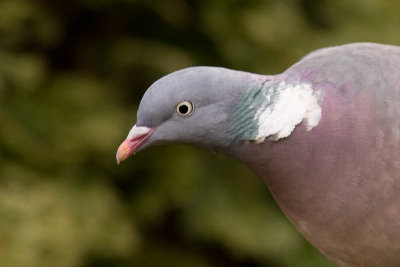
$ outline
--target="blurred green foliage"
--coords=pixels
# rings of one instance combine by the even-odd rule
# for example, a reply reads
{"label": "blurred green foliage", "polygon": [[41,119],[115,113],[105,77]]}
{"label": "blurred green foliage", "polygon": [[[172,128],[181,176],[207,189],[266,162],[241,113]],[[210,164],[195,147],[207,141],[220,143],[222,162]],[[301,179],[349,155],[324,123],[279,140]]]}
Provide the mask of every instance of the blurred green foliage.
{"label": "blurred green foliage", "polygon": [[114,157],[116,149],[134,123],[137,106],[144,91],[154,80],[174,70],[195,65],[215,65],[261,73],[271,74],[281,72],[308,52],[321,47],[359,41],[399,44],[400,2],[393,0],[338,1],[316,0],[232,0],[225,1],[175,0],[164,1],[146,0],[57,0],[1,0],[0,5],[0,172],[0,267],[23,267],[66,266],[70,267],[115,266],[333,266],[304,240],[285,218],[260,180],[242,165],[223,156],[179,145],[153,148],[141,153],[120,166],[116,166]]}

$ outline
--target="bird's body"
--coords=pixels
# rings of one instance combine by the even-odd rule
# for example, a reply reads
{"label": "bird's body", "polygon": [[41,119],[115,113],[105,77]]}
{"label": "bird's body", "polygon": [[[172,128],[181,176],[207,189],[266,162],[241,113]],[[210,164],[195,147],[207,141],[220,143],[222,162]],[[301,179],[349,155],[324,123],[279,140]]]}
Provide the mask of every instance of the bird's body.
{"label": "bird's body", "polygon": [[[400,47],[365,43],[360,43],[318,50],[310,54],[281,74],[273,76],[266,76],[209,67],[191,68],[173,73],[158,81],[146,93],[139,108],[137,128],[144,129],[145,134],[130,134],[117,155],[122,160],[139,148],[136,140],[141,139],[140,148],[163,142],[181,142],[214,149],[242,161],[262,177],[285,214],[301,233],[320,251],[339,266],[400,266]],[[185,100],[194,108],[187,114],[176,114],[175,106]]]}

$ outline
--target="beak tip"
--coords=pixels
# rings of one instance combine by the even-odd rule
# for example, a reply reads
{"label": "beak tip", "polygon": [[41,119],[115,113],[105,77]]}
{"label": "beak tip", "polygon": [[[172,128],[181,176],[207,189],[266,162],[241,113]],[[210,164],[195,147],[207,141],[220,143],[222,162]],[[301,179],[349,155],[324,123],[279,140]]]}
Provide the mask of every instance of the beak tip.
{"label": "beak tip", "polygon": [[116,156],[116,161],[118,166],[122,161],[123,161],[129,157],[132,153],[132,149],[129,145],[129,143],[128,141],[124,141],[120,146],[118,149]]}

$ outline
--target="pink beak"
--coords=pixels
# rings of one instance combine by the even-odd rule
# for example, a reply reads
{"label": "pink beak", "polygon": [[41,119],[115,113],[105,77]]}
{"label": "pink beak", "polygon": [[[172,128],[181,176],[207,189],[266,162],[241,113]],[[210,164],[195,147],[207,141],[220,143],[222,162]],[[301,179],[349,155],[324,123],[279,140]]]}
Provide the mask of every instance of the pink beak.
{"label": "pink beak", "polygon": [[131,155],[136,153],[140,147],[144,145],[153,132],[154,130],[151,128],[141,126],[137,126],[135,125],[131,130],[128,135],[126,139],[119,147],[116,156],[117,164],[127,159]]}

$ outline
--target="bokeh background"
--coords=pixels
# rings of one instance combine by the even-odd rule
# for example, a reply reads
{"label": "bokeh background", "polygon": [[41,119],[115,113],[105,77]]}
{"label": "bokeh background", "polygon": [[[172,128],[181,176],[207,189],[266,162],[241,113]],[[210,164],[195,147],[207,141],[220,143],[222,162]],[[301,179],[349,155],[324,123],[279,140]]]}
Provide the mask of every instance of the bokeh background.
{"label": "bokeh background", "polygon": [[240,164],[223,156],[192,148],[176,145],[147,149],[117,167],[115,160],[116,149],[135,122],[138,103],[146,88],[158,78],[177,69],[197,65],[213,65],[266,74],[279,73],[309,52],[318,48],[359,41],[370,41],[400,45],[400,2],[396,0],[340,0],[336,1],[320,0],[170,0],[166,1],[138,0],[0,0],[0,267],[59,267],[192,266],[196,267],[217,266],[333,266],[300,236],[280,211],[261,180]]}

